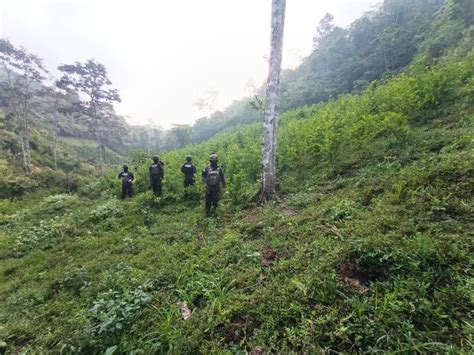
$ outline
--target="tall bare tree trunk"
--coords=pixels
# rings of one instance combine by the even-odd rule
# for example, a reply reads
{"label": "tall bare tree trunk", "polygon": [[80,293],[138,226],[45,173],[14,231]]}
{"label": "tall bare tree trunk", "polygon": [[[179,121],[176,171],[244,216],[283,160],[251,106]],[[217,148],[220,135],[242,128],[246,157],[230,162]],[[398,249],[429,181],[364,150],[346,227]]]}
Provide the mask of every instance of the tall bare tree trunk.
{"label": "tall bare tree trunk", "polygon": [[19,131],[19,140],[21,145],[22,155],[23,165],[25,172],[26,175],[29,175],[31,172],[30,166],[30,162],[27,142],[25,138],[25,135],[23,131]]}
{"label": "tall bare tree trunk", "polygon": [[28,107],[27,104],[27,100],[25,99],[22,104],[21,119],[19,129],[19,137],[21,144],[23,163],[26,175],[30,175],[31,171],[31,160],[29,140],[28,112],[27,114]]}
{"label": "tall bare tree trunk", "polygon": [[286,0],[272,0],[271,37],[271,45],[269,65],[269,75],[267,80],[264,119],[263,145],[262,147],[262,201],[269,201],[275,193],[276,181],[276,154],[277,136],[278,116],[280,96],[280,82],[284,24]]}
{"label": "tall bare tree trunk", "polygon": [[101,144],[102,153],[103,157],[103,161],[104,165],[108,163],[107,162],[106,157],[107,159],[105,145],[103,144]]}
{"label": "tall bare tree trunk", "polygon": [[30,142],[30,137],[29,116],[30,109],[29,106],[29,102],[28,100],[30,83],[28,81],[27,84],[26,94],[24,100],[24,110],[23,108],[24,116],[24,133],[25,147],[26,157],[28,165],[28,174],[31,173],[31,163]]}
{"label": "tall bare tree trunk", "polygon": [[104,174],[104,160],[103,147],[100,136],[97,132],[96,137],[99,153],[100,171],[100,176],[103,176]]}
{"label": "tall bare tree trunk", "polygon": [[31,162],[30,143],[30,139],[29,130],[26,130],[24,133],[25,146],[26,150],[26,157],[28,164],[28,169],[31,174]]}
{"label": "tall bare tree trunk", "polygon": [[58,105],[58,101],[59,101],[57,93],[54,93],[53,115],[54,120],[53,121],[53,141],[52,150],[53,156],[54,170],[58,170],[57,163],[57,147],[59,132],[59,126]]}
{"label": "tall bare tree trunk", "polygon": [[71,193],[70,179],[69,172],[66,172],[66,176],[67,186],[68,193]]}
{"label": "tall bare tree trunk", "polygon": [[57,164],[57,148],[58,134],[56,126],[54,130],[53,145],[52,149],[54,165],[54,170],[56,170],[58,169]]}

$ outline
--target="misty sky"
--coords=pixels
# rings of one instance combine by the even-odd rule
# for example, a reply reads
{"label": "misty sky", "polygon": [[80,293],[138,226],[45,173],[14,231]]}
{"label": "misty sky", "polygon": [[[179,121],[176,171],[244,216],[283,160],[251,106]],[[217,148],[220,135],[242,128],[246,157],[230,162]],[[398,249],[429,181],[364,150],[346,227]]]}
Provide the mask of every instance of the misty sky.
{"label": "misty sky", "polygon": [[[6,38],[43,58],[49,70],[55,75],[54,68],[61,64],[94,58],[106,65],[111,80],[122,96],[122,103],[117,106],[117,111],[126,116],[129,123],[145,123],[149,121],[168,129],[173,123],[191,123],[196,119],[209,113],[212,108],[221,109],[233,101],[249,94],[254,87],[264,82],[267,74],[266,58],[269,52],[270,14],[270,0],[78,0],[0,0],[0,37]],[[284,40],[283,64],[285,68],[294,67],[310,52],[314,33],[321,17],[328,12],[334,15],[336,24],[346,26],[374,4],[377,0],[287,0],[287,9]],[[193,104],[203,98],[215,103],[201,111]]]}

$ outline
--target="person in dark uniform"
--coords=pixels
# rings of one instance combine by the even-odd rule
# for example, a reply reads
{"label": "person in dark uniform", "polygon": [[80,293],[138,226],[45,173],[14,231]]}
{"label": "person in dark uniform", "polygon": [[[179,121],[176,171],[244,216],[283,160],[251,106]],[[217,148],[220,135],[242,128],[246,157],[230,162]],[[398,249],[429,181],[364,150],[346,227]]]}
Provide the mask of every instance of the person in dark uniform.
{"label": "person in dark uniform", "polygon": [[195,182],[196,167],[192,164],[192,159],[191,155],[187,155],[186,158],[186,162],[182,165],[181,170],[181,171],[184,175],[184,186],[185,188],[189,186],[194,186]]}
{"label": "person in dark uniform", "polygon": [[121,198],[124,199],[128,196],[128,197],[132,197],[133,193],[132,185],[134,178],[134,174],[129,171],[128,166],[129,165],[124,164],[123,167],[123,171],[118,174],[118,178],[122,180],[122,191]]}
{"label": "person in dark uniform", "polygon": [[220,189],[221,185],[224,190],[226,189],[226,183],[224,173],[222,168],[218,164],[218,158],[216,154],[210,154],[210,165],[205,168],[202,172],[202,181],[206,190],[206,199],[205,203],[206,207],[206,214],[208,217],[211,213],[211,207],[214,207],[214,213],[219,203],[220,197]]}
{"label": "person in dark uniform", "polygon": [[162,180],[164,177],[164,162],[160,161],[159,157],[155,155],[152,159],[153,159],[153,163],[151,164],[149,168],[150,180],[150,184],[155,195],[156,196],[158,196],[162,194]]}

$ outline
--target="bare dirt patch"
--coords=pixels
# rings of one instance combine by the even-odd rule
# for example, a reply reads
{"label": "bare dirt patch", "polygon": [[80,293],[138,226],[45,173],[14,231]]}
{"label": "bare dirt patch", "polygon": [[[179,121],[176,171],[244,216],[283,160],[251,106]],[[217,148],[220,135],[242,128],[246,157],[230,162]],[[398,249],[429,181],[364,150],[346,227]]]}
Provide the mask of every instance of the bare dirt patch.
{"label": "bare dirt patch", "polygon": [[356,263],[350,261],[346,261],[341,267],[338,274],[342,281],[349,287],[359,292],[364,292],[368,290],[367,284],[369,279],[368,271],[361,267]]}
{"label": "bare dirt patch", "polygon": [[278,256],[276,251],[272,248],[269,246],[264,246],[262,253],[261,265],[262,267],[266,267],[270,266],[271,263],[276,260]]}

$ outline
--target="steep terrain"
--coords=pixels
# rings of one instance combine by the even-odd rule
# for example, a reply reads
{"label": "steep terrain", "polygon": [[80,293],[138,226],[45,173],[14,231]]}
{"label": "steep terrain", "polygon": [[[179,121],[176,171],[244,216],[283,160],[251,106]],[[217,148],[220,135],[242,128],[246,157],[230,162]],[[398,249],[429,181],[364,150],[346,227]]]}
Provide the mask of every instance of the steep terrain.
{"label": "steep terrain", "polygon": [[[29,195],[22,199],[0,201],[0,338],[12,352],[150,353],[267,352],[318,352],[322,351],[359,352],[387,351],[416,352],[472,352],[472,278],[474,156],[473,151],[474,95],[474,52],[467,55],[449,57],[430,68],[420,64],[381,85],[374,83],[360,96],[344,96],[333,102],[290,111],[282,116],[279,134],[278,159],[279,193],[275,202],[263,207],[253,203],[258,187],[261,126],[256,124],[219,135],[209,141],[164,154],[166,173],[164,197],[156,198],[147,190],[147,160],[136,154],[130,166],[137,176],[134,199],[118,201],[119,183],[114,174],[80,187],[75,195]],[[184,200],[179,167],[185,155],[191,153],[201,169],[211,151],[217,151],[229,179],[229,193],[225,195],[217,218],[204,219],[200,185]]]}
{"label": "steep terrain", "polygon": [[[384,0],[358,18],[347,29],[336,26],[331,15],[327,14],[320,21],[313,39],[313,50],[295,70],[285,70],[282,75],[281,109],[284,111],[331,100],[348,93],[358,93],[366,89],[373,80],[384,80],[403,71],[415,60],[423,59],[431,63],[451,51],[469,51],[474,40],[474,3],[470,0],[436,0],[430,1]],[[242,124],[258,121],[262,116],[249,105],[250,97],[235,102],[223,111],[217,111],[209,117],[197,120],[192,128],[194,141],[199,142],[207,139],[217,133]],[[263,99],[265,87],[261,87],[254,93]]]}

